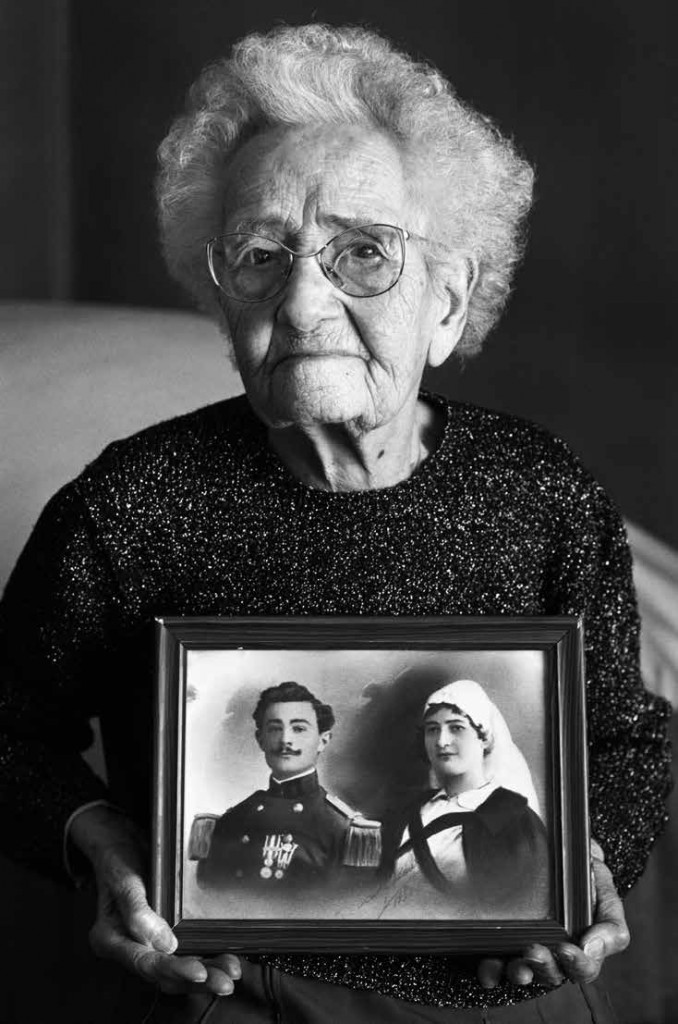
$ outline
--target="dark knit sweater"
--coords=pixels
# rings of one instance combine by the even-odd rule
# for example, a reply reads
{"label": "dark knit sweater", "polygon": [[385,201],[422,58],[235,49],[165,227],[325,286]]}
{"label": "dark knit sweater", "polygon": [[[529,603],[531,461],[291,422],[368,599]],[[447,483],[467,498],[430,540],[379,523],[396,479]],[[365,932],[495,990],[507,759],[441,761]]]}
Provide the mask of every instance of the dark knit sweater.
{"label": "dark knit sweater", "polygon": [[[637,879],[664,820],[664,798],[668,787],[667,704],[643,691],[638,672],[639,629],[631,581],[630,559],[620,516],[563,443],[525,421],[436,398],[448,419],[440,446],[408,480],[384,490],[336,493],[310,489],[291,476],[267,445],[266,431],[240,397],[158,425],[111,446],[47,505],[8,584],[1,612],[0,789],[6,853],[43,871],[59,876],[64,823],[75,808],[102,795],[124,806],[143,821],[149,821],[153,645],[152,619],[159,615],[583,615],[585,619],[592,826],[623,893]],[[430,1004],[463,1005],[512,1002],[537,993],[507,985],[487,993],[475,983],[472,967],[438,956],[280,956],[264,958],[284,970]],[[93,776],[78,753],[89,744],[91,716],[101,716],[110,791]]]}

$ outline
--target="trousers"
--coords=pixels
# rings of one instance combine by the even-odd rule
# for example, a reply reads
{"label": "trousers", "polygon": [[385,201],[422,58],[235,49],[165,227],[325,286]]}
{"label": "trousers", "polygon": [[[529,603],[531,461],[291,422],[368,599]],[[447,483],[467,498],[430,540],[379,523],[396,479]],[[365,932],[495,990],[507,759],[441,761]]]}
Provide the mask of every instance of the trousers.
{"label": "trousers", "polygon": [[243,975],[231,997],[214,997],[206,995],[176,996],[158,996],[148,1013],[138,1024],[482,1024],[618,1024],[606,991],[600,982],[587,985],[566,984],[546,995],[511,1006],[486,1009],[459,1009],[419,1005],[367,991],[354,990],[341,986],[281,973],[273,968],[241,960]]}

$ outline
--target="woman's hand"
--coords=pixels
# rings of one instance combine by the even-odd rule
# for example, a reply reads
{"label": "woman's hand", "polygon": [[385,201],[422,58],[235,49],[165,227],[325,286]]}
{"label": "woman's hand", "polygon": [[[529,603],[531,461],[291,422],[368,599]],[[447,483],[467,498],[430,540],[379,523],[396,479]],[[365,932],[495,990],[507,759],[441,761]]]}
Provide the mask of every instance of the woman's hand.
{"label": "woman's hand", "polygon": [[552,951],[538,943],[528,947],[521,958],[512,959],[506,963],[498,959],[485,959],[479,964],[478,977],[485,988],[495,988],[504,974],[512,984],[527,985],[533,982],[555,988],[567,980],[578,983],[586,983],[597,979],[606,958],[627,948],[630,938],[622,902],[617,892],[609,869],[604,862],[602,849],[594,839],[591,844],[591,859],[595,912],[593,925],[582,935],[579,946],[569,943],[561,944]]}
{"label": "woman's hand", "polygon": [[91,861],[96,881],[98,898],[97,917],[90,934],[91,947],[97,956],[115,961],[167,993],[208,992],[217,995],[229,995],[241,973],[238,957],[227,954],[203,961],[195,957],[179,957],[172,955],[177,947],[177,941],[168,923],[149,907],[143,876],[143,840],[136,826],[119,812],[105,806],[97,806],[84,811],[74,819],[68,839]]}

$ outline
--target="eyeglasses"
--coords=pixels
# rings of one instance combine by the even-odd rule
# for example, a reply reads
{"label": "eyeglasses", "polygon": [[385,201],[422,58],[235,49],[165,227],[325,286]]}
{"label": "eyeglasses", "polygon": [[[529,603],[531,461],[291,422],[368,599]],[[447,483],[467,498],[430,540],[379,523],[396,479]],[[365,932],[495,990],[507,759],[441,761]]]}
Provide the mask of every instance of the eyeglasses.
{"label": "eyeglasses", "polygon": [[331,239],[315,252],[305,253],[296,252],[281,242],[256,233],[246,232],[229,233],[209,240],[206,247],[208,265],[212,279],[222,292],[238,301],[254,303],[269,300],[282,292],[291,274],[295,259],[315,257],[327,281],[351,297],[373,297],[390,291],[402,276],[405,258],[405,240],[411,236],[404,228],[383,224],[369,224],[345,230]]}

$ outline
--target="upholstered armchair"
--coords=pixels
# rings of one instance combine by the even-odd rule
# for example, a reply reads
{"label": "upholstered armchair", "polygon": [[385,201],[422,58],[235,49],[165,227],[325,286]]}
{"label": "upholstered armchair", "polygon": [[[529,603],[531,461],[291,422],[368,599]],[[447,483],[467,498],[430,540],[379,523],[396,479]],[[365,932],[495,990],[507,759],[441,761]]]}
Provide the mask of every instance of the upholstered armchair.
{"label": "upholstered armchair", "polygon": [[[3,584],[38,514],[48,497],[112,440],[172,415],[241,392],[242,386],[224,351],[225,344],[212,324],[195,314],[107,307],[0,303],[0,476],[3,496],[0,511],[0,588]],[[73,909],[66,894],[4,861],[2,881],[4,964],[15,959],[15,990],[10,983],[0,995],[0,1019],[36,1022],[49,1019],[49,1008],[74,986],[74,978],[94,971],[86,946],[86,911]],[[676,864],[678,860],[678,830],[675,826],[660,839],[645,876],[626,901],[634,942],[628,952],[611,960],[606,973],[623,1024],[655,1024],[678,1019],[678,985],[670,961],[678,946]],[[678,555],[635,525],[628,524],[643,622],[643,666],[648,687],[675,700],[678,683]],[[25,959],[40,956],[45,992],[34,992],[27,1007]],[[113,1020],[114,1007],[102,1007],[99,1022]],[[82,934],[64,939],[78,927]],[[70,1020],[80,1020],[74,1008]]]}

